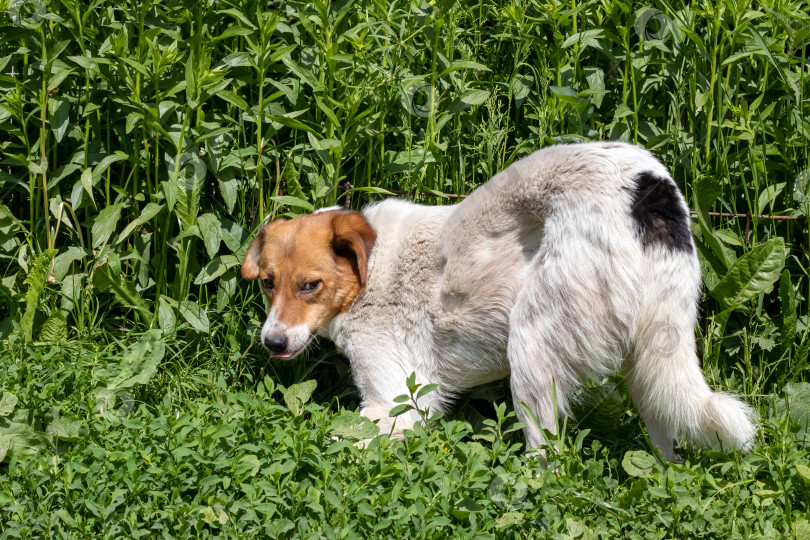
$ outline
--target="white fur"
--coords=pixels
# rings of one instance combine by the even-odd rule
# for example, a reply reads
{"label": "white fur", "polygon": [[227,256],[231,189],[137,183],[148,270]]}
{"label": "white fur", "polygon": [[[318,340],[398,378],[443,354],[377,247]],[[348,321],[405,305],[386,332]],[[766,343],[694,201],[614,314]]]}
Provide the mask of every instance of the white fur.
{"label": "white fur", "polygon": [[280,321],[277,316],[278,306],[274,306],[270,311],[261,331],[261,342],[264,343],[272,337],[282,335],[286,337],[288,341],[287,349],[291,351],[298,352],[304,349],[311,339],[311,334],[306,324],[301,324],[294,326],[289,326]]}
{"label": "white fur", "polygon": [[326,207],[315,210],[313,213],[316,214],[324,212],[342,210],[343,208],[344,207],[336,206],[332,206],[330,207]]}
{"label": "white fur", "polygon": [[[755,432],[750,407],[730,395],[712,392],[706,383],[696,355],[694,333],[702,275],[690,238],[690,251],[676,251],[659,244],[643,245],[637,224],[631,217],[634,177],[645,170],[672,182],[667,170],[648,151],[621,143],[593,143],[550,147],[512,164],[456,206],[424,206],[389,199],[363,211],[378,236],[369,265],[368,282],[348,312],[331,321],[329,335],[348,357],[364,403],[361,413],[396,433],[413,425],[416,415],[391,419],[388,414],[396,396],[406,393],[405,378],[414,371],[420,383],[439,382],[439,387],[419,404],[434,411],[444,410],[456,394],[475,385],[510,376],[517,415],[526,425],[527,447],[532,448],[544,443],[541,433],[519,403],[526,403],[546,430],[556,431],[555,404],[559,414],[569,413],[572,395],[584,379],[621,369],[652,439],[669,459],[673,459],[672,439],[680,434],[707,446],[717,442],[748,450]],[[680,193],[676,202],[689,212]]]}

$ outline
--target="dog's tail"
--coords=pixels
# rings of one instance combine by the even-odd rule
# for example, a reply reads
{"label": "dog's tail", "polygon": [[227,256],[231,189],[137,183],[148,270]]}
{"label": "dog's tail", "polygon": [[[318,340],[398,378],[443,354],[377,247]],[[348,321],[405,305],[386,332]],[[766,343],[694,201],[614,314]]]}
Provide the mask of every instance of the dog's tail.
{"label": "dog's tail", "polygon": [[754,416],[751,408],[733,395],[712,391],[706,382],[696,352],[694,329],[697,313],[696,301],[700,290],[700,271],[693,255],[663,253],[647,263],[655,267],[656,276],[652,285],[648,288],[641,315],[638,319],[632,351],[624,370],[632,398],[646,423],[651,439],[671,458],[671,445],[673,437],[682,436],[704,447],[713,447],[720,443],[724,449],[750,450],[755,435]]}

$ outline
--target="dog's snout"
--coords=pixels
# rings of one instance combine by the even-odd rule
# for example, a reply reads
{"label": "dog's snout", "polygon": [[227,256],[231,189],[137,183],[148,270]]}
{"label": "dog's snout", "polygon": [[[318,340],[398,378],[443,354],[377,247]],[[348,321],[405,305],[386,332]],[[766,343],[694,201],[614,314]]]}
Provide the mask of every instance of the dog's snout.
{"label": "dog's snout", "polygon": [[266,348],[275,353],[280,353],[286,351],[288,345],[288,341],[287,337],[283,336],[271,336],[264,339],[264,344]]}

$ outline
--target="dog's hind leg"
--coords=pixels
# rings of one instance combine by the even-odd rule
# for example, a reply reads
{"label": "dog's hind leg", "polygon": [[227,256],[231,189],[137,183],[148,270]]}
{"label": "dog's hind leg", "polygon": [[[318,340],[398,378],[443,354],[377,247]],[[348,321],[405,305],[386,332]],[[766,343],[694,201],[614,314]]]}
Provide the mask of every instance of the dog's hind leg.
{"label": "dog's hind leg", "polygon": [[755,433],[751,408],[732,395],[712,391],[705,380],[696,352],[694,329],[697,317],[697,301],[700,288],[700,275],[697,263],[691,254],[660,253],[652,260],[650,275],[640,312],[636,320],[636,328],[631,351],[623,367],[631,397],[645,422],[652,442],[661,448],[665,457],[670,460],[674,457],[672,446],[674,437],[682,436],[705,447],[710,447],[721,441],[725,449],[749,450]]}
{"label": "dog's hind leg", "polygon": [[[508,353],[512,367],[510,382],[516,415],[525,426],[526,444],[527,449],[535,449],[547,442],[538,426],[553,434],[557,433],[557,414],[568,412],[568,385],[565,380],[556,380],[553,367],[557,362],[542,350],[543,344],[537,341],[526,342],[511,338],[517,333],[513,331],[510,335]],[[524,409],[524,405],[531,413]]]}
{"label": "dog's hind leg", "polygon": [[[578,269],[556,258],[548,259],[542,256],[531,263],[528,276],[511,312],[507,354],[511,371],[511,385],[516,413],[521,422],[525,424],[527,448],[532,449],[546,442],[537,426],[556,434],[558,415],[570,414],[572,393],[586,377],[608,372],[617,365],[619,356],[615,353],[617,341],[613,335],[622,325],[614,319],[613,308],[603,301],[599,292],[601,285],[594,270],[582,261]],[[537,417],[536,423],[522,403]]]}

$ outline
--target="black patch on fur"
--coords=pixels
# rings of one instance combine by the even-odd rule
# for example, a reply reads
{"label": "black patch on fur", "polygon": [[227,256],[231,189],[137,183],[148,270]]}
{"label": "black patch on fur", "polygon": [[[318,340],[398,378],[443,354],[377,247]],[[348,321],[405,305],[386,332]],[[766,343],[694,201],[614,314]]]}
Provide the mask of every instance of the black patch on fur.
{"label": "black patch on fur", "polygon": [[693,247],[688,217],[681,202],[682,198],[674,183],[668,178],[657,175],[649,171],[638,174],[634,180],[633,199],[631,214],[637,226],[642,243],[645,247],[657,244],[665,246],[672,251],[693,252]]}

